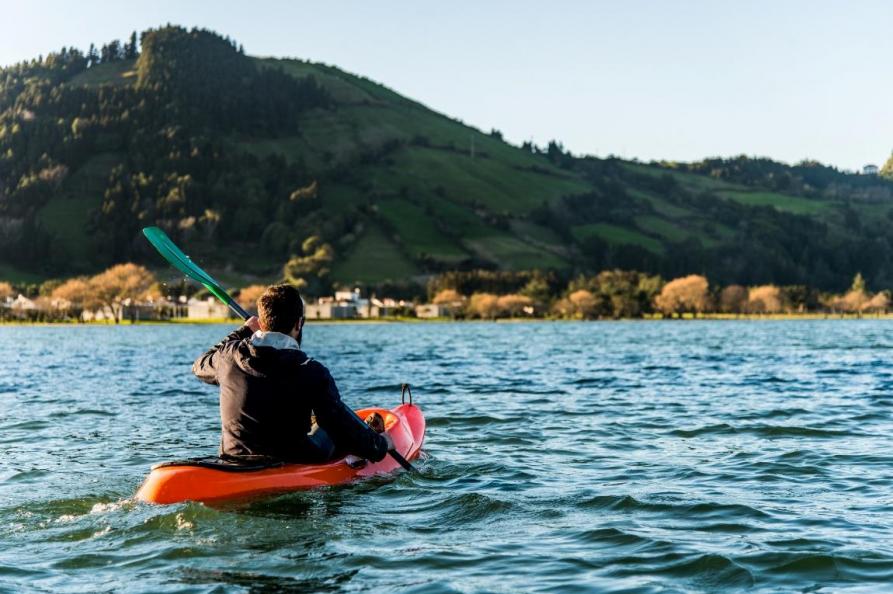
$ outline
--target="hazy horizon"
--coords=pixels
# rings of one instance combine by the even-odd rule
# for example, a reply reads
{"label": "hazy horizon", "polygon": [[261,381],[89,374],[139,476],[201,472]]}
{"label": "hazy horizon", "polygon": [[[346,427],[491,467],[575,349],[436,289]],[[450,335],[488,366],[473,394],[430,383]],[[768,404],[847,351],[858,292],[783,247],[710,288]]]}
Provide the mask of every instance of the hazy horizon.
{"label": "hazy horizon", "polygon": [[893,8],[877,1],[848,4],[789,2],[780,7],[766,1],[731,7],[696,1],[673,7],[641,0],[618,7],[568,1],[546,12],[529,2],[478,6],[467,2],[423,9],[407,1],[381,7],[352,2],[335,7],[273,1],[250,7],[231,2],[194,2],[182,6],[169,0],[142,6],[68,4],[54,0],[12,5],[0,27],[0,64],[8,65],[69,46],[82,49],[167,23],[209,28],[238,40],[250,55],[299,58],[328,63],[375,80],[438,111],[486,131],[496,128],[515,144],[529,139],[541,145],[554,138],[575,154],[616,155],[629,159],[691,161],[713,156],[761,155],[791,164],[809,158],[844,169],[859,169],[867,163],[883,165],[893,146],[893,121],[886,106],[892,85],[876,73],[878,60],[893,43],[885,31]]}

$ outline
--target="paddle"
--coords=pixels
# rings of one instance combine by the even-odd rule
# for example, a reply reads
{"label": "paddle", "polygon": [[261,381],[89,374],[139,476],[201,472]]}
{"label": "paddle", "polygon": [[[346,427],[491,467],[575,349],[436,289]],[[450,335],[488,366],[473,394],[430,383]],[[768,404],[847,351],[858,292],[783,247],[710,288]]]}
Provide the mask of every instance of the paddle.
{"label": "paddle", "polygon": [[212,294],[229,307],[244,320],[247,320],[250,316],[214,279],[197,265],[173,243],[164,231],[157,227],[145,227],[142,232],[153,246],[169,263],[189,277],[199,282]]}
{"label": "paddle", "polygon": [[[168,262],[187,276],[199,282],[212,294],[225,304],[244,320],[249,319],[250,315],[207,273],[196,264],[176,246],[163,230],[157,227],[145,227],[143,233],[147,239]],[[398,452],[391,448],[388,452],[394,460],[398,462],[404,469],[415,472],[415,468]],[[361,423],[365,423],[354,413],[354,417]]]}

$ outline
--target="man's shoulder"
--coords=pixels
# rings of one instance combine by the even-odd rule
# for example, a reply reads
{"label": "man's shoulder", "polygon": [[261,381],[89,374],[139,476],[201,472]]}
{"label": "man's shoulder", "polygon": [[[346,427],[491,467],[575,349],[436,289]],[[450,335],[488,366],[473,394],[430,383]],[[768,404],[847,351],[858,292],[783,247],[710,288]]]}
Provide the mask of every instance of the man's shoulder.
{"label": "man's shoulder", "polygon": [[302,356],[298,365],[303,368],[309,373],[323,375],[328,375],[329,372],[326,366],[312,357],[301,351]]}

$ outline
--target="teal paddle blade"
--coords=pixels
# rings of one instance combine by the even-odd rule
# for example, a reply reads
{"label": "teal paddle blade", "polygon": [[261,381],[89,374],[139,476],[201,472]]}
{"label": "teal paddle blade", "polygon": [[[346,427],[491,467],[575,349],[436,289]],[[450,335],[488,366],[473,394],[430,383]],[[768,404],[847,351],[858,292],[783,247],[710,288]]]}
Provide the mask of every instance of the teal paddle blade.
{"label": "teal paddle blade", "polygon": [[214,296],[229,307],[244,319],[248,319],[248,315],[211,276],[189,258],[167,235],[163,230],[157,227],[147,227],[143,229],[143,233],[156,250],[172,265],[189,277],[199,282]]}

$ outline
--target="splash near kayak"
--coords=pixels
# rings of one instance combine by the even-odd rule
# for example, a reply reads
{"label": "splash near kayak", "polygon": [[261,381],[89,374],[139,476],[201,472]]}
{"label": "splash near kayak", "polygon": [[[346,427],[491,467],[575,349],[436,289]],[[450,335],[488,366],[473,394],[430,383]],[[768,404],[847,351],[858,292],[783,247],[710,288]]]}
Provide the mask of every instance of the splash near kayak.
{"label": "splash near kayak", "polygon": [[[172,504],[188,501],[209,502],[249,498],[274,493],[347,483],[361,478],[392,472],[401,467],[394,457],[388,456],[378,462],[370,462],[348,456],[326,464],[292,464],[272,462],[250,465],[228,463],[218,459],[197,459],[162,463],[154,467],[136,494],[136,499],[145,503]],[[396,450],[407,460],[417,458],[423,443],[425,431],[425,420],[420,407],[407,402],[391,410],[372,408],[355,411],[362,419],[376,412],[384,418],[385,430],[393,439]]]}

